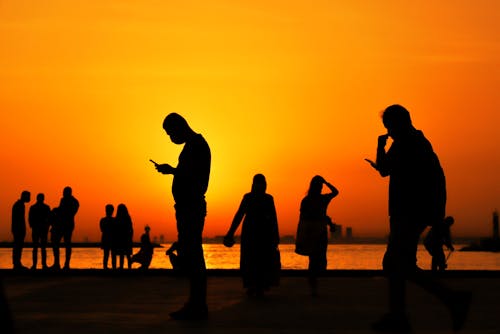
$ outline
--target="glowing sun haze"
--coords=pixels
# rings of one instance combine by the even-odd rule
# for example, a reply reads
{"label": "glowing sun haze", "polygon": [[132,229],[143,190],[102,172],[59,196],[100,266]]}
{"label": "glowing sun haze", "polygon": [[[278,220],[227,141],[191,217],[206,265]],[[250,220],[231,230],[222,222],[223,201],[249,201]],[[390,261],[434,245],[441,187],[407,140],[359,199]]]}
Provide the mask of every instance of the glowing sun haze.
{"label": "glowing sun haze", "polygon": [[57,206],[64,187],[70,185],[81,206],[76,222],[75,240],[99,240],[98,222],[107,203],[125,203],[129,208],[138,238],[145,224],[151,225],[153,235],[164,234],[168,240],[176,239],[170,176],[159,175],[148,160],[176,165],[182,147],[171,143],[162,128],[163,118],[171,111],[183,115],[195,131],[203,134],[212,149],[212,173],[207,197],[208,207],[205,236],[224,235],[244,193],[249,191],[253,174],[262,173],[267,177],[269,193],[275,198],[281,235],[295,234],[300,204],[311,178],[319,173],[338,188],[341,194],[330,204],[329,213],[338,224],[352,227],[356,236],[386,235],[387,231],[387,179],[382,179],[362,158],[374,158],[378,134],[386,133],[379,117],[383,108],[397,102],[409,108],[415,126],[426,134],[440,158],[448,180],[448,214],[455,216],[454,235],[490,235],[490,215],[499,205],[500,135],[500,1],[422,1],[409,3],[398,1],[142,1],[67,1],[3,0],[0,5],[0,108],[2,115],[0,181],[0,240],[10,240],[10,217],[12,205],[24,189],[32,191],[32,204],[37,193],[43,192],[50,207]]}

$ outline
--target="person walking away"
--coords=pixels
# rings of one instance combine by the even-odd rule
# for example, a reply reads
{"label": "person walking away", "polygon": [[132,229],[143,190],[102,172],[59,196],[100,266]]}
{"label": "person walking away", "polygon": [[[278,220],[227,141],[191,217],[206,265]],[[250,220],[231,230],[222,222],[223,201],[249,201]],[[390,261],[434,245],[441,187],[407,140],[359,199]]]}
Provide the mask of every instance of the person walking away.
{"label": "person walking away", "polygon": [[208,144],[201,134],[194,132],[183,117],[175,113],[171,113],[164,119],[163,128],[174,144],[184,145],[176,168],[166,164],[160,164],[154,163],[157,171],[163,174],[173,174],[172,193],[175,203],[175,212],[178,236],[178,258],[189,279],[189,295],[188,300],[182,308],[169,314],[175,320],[196,320],[208,318],[208,309],[206,301],[207,287],[207,281],[206,268],[202,245],[202,236],[206,213],[206,207],[205,194],[208,188],[211,160],[211,152]]}
{"label": "person walking away", "polygon": [[33,248],[32,259],[33,261],[31,269],[35,270],[37,266],[38,246],[41,250],[41,255],[42,269],[48,269],[47,262],[47,255],[46,251],[50,222],[50,217],[51,209],[44,201],[45,197],[43,193],[39,193],[35,204],[30,207],[28,217],[28,221],[32,231],[32,236]]}

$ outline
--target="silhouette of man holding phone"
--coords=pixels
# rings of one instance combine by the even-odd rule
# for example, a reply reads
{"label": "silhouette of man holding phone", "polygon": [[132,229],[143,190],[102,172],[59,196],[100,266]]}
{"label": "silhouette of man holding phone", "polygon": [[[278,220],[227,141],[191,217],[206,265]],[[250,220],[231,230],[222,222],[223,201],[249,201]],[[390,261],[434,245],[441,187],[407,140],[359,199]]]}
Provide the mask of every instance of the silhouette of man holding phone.
{"label": "silhouette of man holding phone", "polygon": [[171,317],[176,320],[197,320],[204,319],[209,315],[206,300],[207,278],[202,243],[202,235],[206,213],[206,205],[205,196],[208,186],[211,162],[211,154],[209,146],[201,134],[194,132],[183,117],[175,113],[170,113],[163,122],[163,128],[174,144],[184,145],[176,168],[168,164],[159,164],[152,161],[159,173],[173,175],[172,194],[174,198],[178,237],[178,260],[182,263],[182,267],[190,280],[189,297],[187,303],[177,311],[170,313]]}
{"label": "silhouette of man holding phone", "polygon": [[[401,105],[392,105],[385,109],[381,118],[388,133],[378,137],[377,157],[375,162],[366,159],[383,177],[390,176],[389,187],[389,202],[390,232],[386,251],[383,261],[383,269],[388,278],[389,288],[389,313],[371,326],[373,330],[383,332],[410,332],[411,327],[406,314],[406,300],[405,296],[406,280],[411,280],[441,300],[451,312],[453,330],[460,330],[464,325],[471,298],[470,293],[453,290],[435,280],[432,276],[417,267],[417,247],[420,236],[427,226],[433,226],[443,221],[445,215],[446,195],[445,177],[439,161],[430,143],[421,132],[413,127],[409,112]],[[390,136],[393,141],[390,147],[386,152],[387,140]]]}

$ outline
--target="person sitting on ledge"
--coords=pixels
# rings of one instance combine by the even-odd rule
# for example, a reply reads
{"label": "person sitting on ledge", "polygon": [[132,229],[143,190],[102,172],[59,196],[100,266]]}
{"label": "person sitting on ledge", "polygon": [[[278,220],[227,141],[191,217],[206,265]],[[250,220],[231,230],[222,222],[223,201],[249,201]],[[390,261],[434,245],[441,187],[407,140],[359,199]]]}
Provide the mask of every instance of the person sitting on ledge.
{"label": "person sitting on ledge", "polygon": [[131,263],[138,263],[141,265],[139,269],[143,269],[144,270],[148,269],[152,260],[154,248],[150,240],[149,231],[150,233],[150,227],[146,225],[145,229],[145,233],[141,237],[141,246],[139,252],[132,256]]}

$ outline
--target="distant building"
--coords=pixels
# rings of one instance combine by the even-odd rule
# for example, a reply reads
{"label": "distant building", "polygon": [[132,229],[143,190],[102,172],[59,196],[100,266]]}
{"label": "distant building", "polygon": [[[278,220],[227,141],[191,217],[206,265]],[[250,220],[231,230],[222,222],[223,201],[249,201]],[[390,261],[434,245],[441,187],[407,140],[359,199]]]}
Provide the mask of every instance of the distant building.
{"label": "distant building", "polygon": [[346,234],[345,238],[348,239],[352,239],[353,236],[352,227],[346,227]]}
{"label": "distant building", "polygon": [[153,238],[153,243],[158,244],[158,238],[159,237],[155,236]]}
{"label": "distant building", "polygon": [[159,240],[160,244],[164,244],[165,243],[165,239],[163,234],[161,234]]}
{"label": "distant building", "polygon": [[342,225],[336,224],[335,231],[331,233],[331,238],[337,240],[342,238]]}

